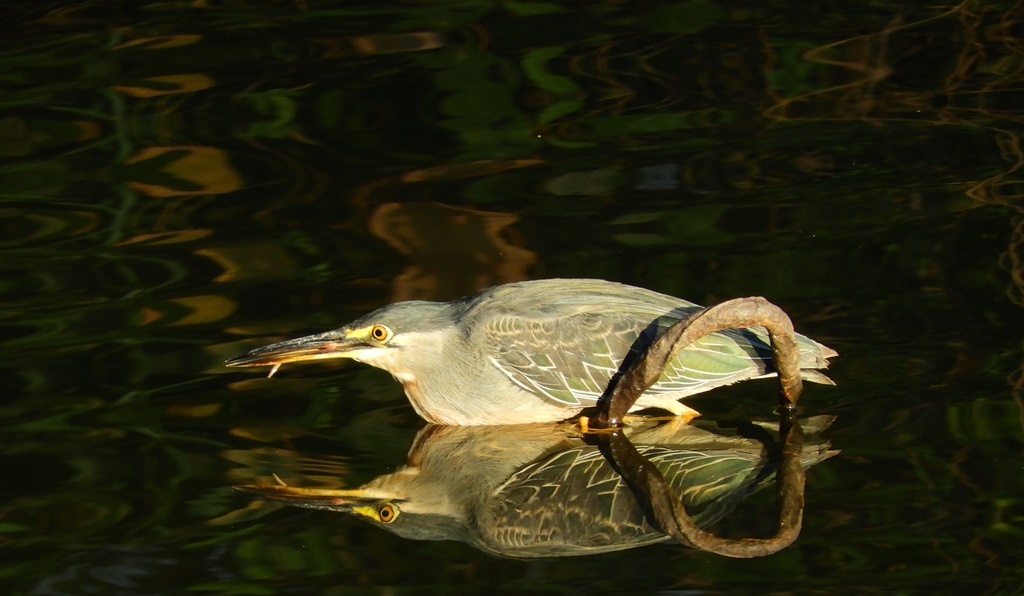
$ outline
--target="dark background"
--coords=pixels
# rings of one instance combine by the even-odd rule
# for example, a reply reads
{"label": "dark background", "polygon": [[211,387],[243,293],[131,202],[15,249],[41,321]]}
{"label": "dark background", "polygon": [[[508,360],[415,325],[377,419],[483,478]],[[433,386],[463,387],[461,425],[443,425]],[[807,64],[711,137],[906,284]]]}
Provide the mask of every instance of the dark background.
{"label": "dark background", "polygon": [[[0,12],[0,328],[0,583],[16,593],[342,593],[366,587],[403,591],[745,591],[1011,594],[1024,591],[1022,479],[1024,279],[1024,126],[1024,23],[1018,2],[821,2],[350,2],[217,0],[201,2],[6,2]],[[386,302],[413,298],[450,299],[490,285],[543,277],[597,277],[639,285],[706,304],[761,294],[789,311],[798,330],[840,351],[829,372],[838,387],[810,386],[801,403],[807,413],[838,416],[827,437],[843,453],[811,469],[803,536],[793,547],[763,560],[730,560],[668,544],[585,558],[517,562],[491,557],[460,543],[409,542],[344,515],[268,507],[231,492],[230,486],[290,474],[312,484],[357,485],[400,464],[420,423],[388,374],[357,365],[286,366],[270,381],[254,370],[224,369],[223,360],[257,344],[335,327]],[[688,401],[711,420],[771,417],[771,382],[750,382]],[[770,530],[771,490],[750,498],[720,529],[740,535]]]}

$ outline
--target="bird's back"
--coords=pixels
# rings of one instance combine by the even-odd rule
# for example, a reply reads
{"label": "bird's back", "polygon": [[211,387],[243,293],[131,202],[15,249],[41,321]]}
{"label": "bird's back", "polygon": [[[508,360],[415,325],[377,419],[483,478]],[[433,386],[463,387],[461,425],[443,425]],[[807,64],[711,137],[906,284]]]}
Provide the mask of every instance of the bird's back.
{"label": "bird's back", "polygon": [[679,308],[694,310],[701,307],[691,302],[642,288],[598,279],[543,279],[539,280],[505,284],[487,289],[477,295],[482,300],[473,300],[479,316],[490,316],[503,311],[511,315],[540,320],[546,318],[559,318],[575,314],[602,313],[631,314],[640,318],[649,315],[653,318]]}

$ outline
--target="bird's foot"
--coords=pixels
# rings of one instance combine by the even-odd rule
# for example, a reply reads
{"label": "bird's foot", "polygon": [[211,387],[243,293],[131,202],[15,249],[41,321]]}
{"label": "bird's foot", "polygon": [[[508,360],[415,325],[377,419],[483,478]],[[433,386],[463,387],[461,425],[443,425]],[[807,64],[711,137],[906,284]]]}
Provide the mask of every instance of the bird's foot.
{"label": "bird's foot", "polygon": [[668,421],[661,424],[661,428],[664,428],[666,432],[673,432],[671,433],[681,432],[684,427],[688,426],[691,421],[700,414],[695,412],[693,414],[685,413],[676,416],[668,417]]}
{"label": "bird's foot", "polygon": [[611,433],[621,430],[619,427],[591,427],[589,417],[585,416],[580,416],[577,421],[580,430],[584,435],[588,434]]}
{"label": "bird's foot", "polygon": [[683,426],[702,414],[694,410],[687,408],[687,410],[677,414],[657,416],[649,416],[633,414],[624,416],[623,424],[635,424],[654,421],[659,422],[667,422]]}

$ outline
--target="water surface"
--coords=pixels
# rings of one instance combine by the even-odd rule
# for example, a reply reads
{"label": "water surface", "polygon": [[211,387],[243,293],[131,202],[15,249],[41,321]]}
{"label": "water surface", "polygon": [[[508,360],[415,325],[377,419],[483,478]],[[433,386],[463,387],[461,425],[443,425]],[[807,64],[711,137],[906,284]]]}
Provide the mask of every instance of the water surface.
{"label": "water surface", "polygon": [[[1021,184],[1024,62],[1019,6],[1011,2],[807,4],[690,0],[676,3],[24,2],[5,3],[0,48],[0,372],[5,390],[0,406],[0,582],[16,593],[334,593],[363,588],[461,591],[873,591],[1021,593],[1024,378],[1024,188]],[[356,365],[286,366],[272,379],[221,363],[254,345],[335,327],[388,301],[453,298],[494,284],[545,277],[595,277],[635,284],[705,304],[759,294],[787,309],[799,331],[836,348],[832,387],[809,386],[801,404],[806,414],[838,417],[825,436],[842,453],[810,469],[803,535],[791,548],[765,559],[731,560],[667,544],[588,557],[519,561],[493,557],[460,542],[411,542],[344,515],[257,505],[229,488],[282,476],[312,485],[356,486],[401,464],[421,424],[388,374]],[[773,385],[750,382],[688,400],[711,421],[769,419]],[[774,508],[771,491],[761,491],[716,526],[725,535],[768,535]]]}

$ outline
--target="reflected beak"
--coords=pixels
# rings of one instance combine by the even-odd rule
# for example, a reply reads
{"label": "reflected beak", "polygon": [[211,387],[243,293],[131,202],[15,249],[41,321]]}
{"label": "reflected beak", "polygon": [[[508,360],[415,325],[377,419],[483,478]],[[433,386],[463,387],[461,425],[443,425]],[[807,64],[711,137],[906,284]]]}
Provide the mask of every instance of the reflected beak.
{"label": "reflected beak", "polygon": [[293,362],[324,359],[356,357],[363,350],[374,347],[361,338],[350,332],[329,332],[280,342],[257,348],[225,362],[226,366],[237,367],[264,366],[273,366],[270,376],[283,364]]}

